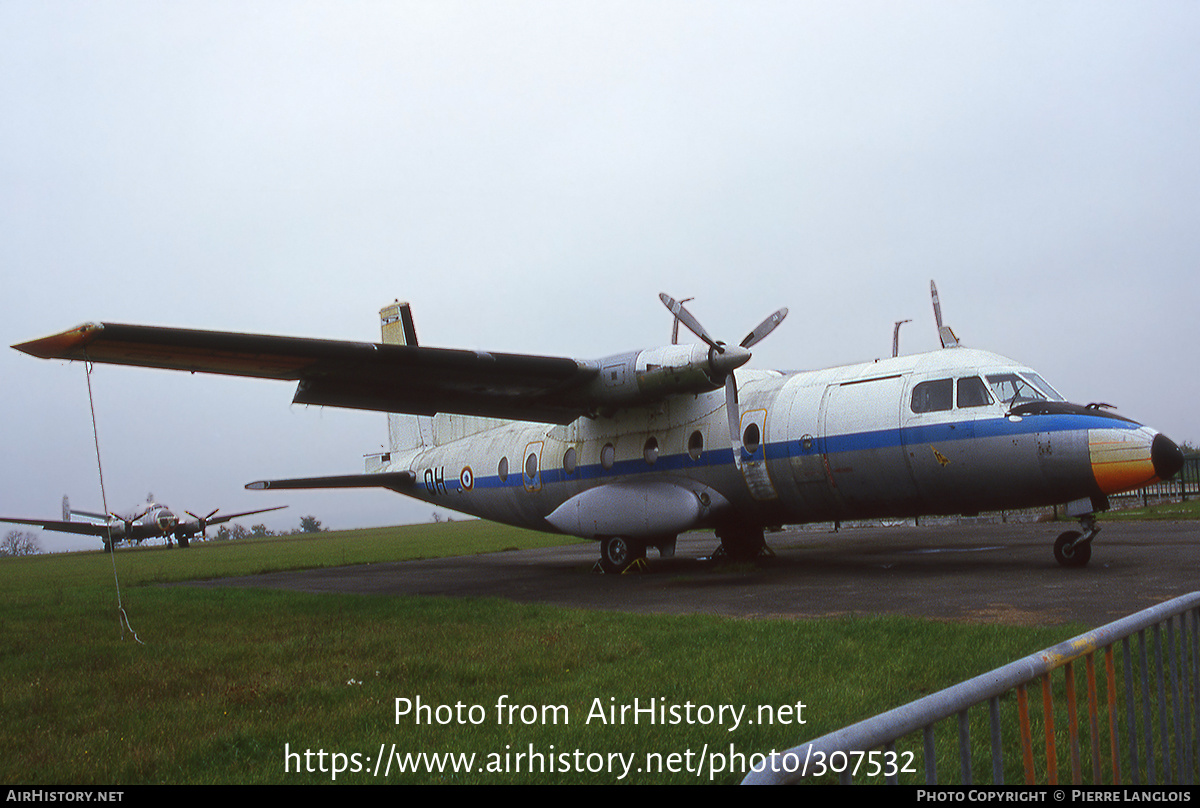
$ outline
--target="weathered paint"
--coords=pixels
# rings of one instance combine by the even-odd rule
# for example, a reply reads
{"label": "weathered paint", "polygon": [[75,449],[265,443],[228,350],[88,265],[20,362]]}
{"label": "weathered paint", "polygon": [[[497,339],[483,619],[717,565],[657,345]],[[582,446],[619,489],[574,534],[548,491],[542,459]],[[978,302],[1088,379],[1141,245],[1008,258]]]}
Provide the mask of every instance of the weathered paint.
{"label": "weathered paint", "polygon": [[[1156,480],[1150,450],[1156,431],[1097,411],[1015,416],[995,396],[987,406],[955,407],[935,412],[913,412],[913,389],[923,382],[1032,370],[990,352],[957,348],[865,364],[807,372],[738,371],[740,422],[746,444],[735,465],[722,391],[672,395],[651,406],[622,408],[607,416],[584,417],[565,426],[502,421],[435,445],[395,452],[387,470],[409,470],[417,474],[414,495],[436,504],[489,519],[536,529],[563,530],[595,537],[600,531],[580,527],[606,500],[597,494],[576,502],[574,515],[549,522],[547,517],[579,494],[605,486],[621,486],[608,501],[629,518],[604,516],[605,529],[640,535],[639,524],[674,531],[732,520],[761,526],[832,519],[950,513],[1041,506],[1115,493]],[[675,502],[662,520],[639,512],[630,492],[638,485],[656,486],[641,508]],[[701,508],[667,492],[671,485],[695,498],[704,490],[718,492],[722,503]],[[507,459],[507,476],[498,473],[503,459]],[[530,456],[537,474],[526,474]],[[574,451],[574,468],[567,461],[567,450]],[[657,452],[645,451],[652,438]]]}

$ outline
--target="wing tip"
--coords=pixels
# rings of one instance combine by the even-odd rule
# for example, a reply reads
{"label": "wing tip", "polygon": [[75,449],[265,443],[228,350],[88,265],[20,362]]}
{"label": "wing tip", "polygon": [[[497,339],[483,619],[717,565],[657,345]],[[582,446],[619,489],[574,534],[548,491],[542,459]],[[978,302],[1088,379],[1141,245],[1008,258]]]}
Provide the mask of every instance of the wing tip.
{"label": "wing tip", "polygon": [[35,357],[45,359],[76,359],[81,358],[82,349],[105,327],[102,323],[88,322],[63,332],[42,338],[12,345],[14,349]]}

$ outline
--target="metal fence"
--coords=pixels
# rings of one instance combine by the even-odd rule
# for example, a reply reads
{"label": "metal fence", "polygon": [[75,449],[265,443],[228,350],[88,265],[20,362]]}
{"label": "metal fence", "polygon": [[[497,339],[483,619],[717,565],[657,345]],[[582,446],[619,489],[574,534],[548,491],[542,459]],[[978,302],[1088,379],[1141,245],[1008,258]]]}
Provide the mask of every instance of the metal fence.
{"label": "metal fence", "polygon": [[[1200,782],[1200,638],[1200,591],[1147,609],[965,682],[770,757],[743,780],[744,784],[771,784],[819,781],[937,784],[941,775],[958,784],[990,783],[1192,784]],[[1076,683],[1082,667],[1082,688]]]}
{"label": "metal fence", "polygon": [[1152,484],[1125,495],[1119,495],[1113,499],[1134,499],[1139,504],[1144,507],[1152,503],[1167,500],[1185,501],[1200,496],[1200,455],[1185,456],[1183,468],[1171,479]]}

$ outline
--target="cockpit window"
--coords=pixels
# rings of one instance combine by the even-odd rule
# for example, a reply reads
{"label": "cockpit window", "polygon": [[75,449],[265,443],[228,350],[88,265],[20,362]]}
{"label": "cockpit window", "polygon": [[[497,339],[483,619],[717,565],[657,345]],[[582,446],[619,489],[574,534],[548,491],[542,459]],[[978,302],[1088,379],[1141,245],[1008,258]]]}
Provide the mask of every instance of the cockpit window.
{"label": "cockpit window", "polygon": [[911,404],[911,408],[914,413],[920,413],[944,411],[952,409],[953,379],[943,379],[919,383],[913,389]]}
{"label": "cockpit window", "polygon": [[1065,398],[1060,394],[1038,374],[1033,372],[1027,372],[1022,375],[1030,381],[1044,393],[1050,400],[1061,401],[1065,401]]}
{"label": "cockpit window", "polygon": [[957,380],[957,388],[958,408],[964,408],[986,406],[990,405],[992,400],[986,386],[980,377],[970,377]]}
{"label": "cockpit window", "polygon": [[987,376],[987,380],[999,400],[1006,405],[1015,405],[1026,402],[1046,400],[1047,396],[1032,383],[1026,379],[1014,373],[1002,373]]}

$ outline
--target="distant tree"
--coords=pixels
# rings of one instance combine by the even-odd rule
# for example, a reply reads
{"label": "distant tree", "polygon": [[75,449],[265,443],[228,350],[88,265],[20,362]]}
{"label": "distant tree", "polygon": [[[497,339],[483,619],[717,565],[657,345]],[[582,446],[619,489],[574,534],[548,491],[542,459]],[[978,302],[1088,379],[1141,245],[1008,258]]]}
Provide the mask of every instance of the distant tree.
{"label": "distant tree", "polygon": [[303,516],[300,521],[300,533],[317,533],[325,531],[320,521],[314,516]]}
{"label": "distant tree", "polygon": [[217,541],[229,541],[231,534],[229,527],[223,523],[217,530],[214,540]]}
{"label": "distant tree", "polygon": [[31,532],[16,530],[10,530],[0,544],[0,556],[28,556],[42,553],[43,549],[36,535]]}
{"label": "distant tree", "polygon": [[240,524],[234,523],[230,529],[230,540],[239,540],[247,538],[250,534],[250,533],[245,527]]}
{"label": "distant tree", "polygon": [[251,537],[260,538],[274,535],[271,531],[266,528],[265,524],[256,524],[251,527],[250,532]]}

